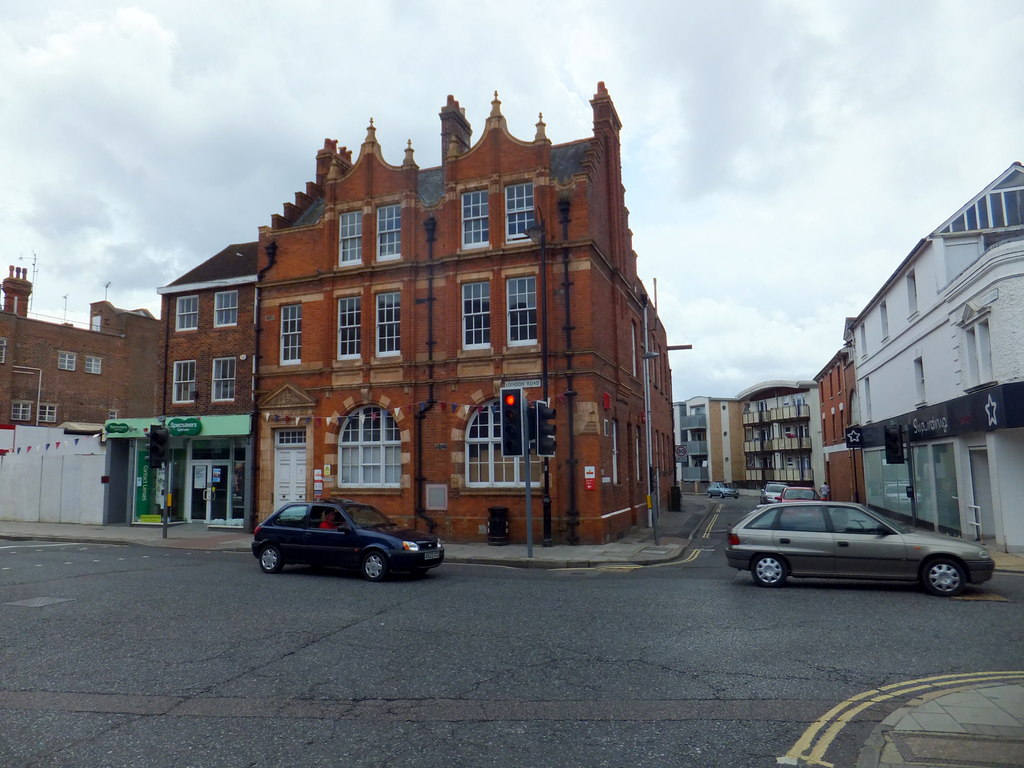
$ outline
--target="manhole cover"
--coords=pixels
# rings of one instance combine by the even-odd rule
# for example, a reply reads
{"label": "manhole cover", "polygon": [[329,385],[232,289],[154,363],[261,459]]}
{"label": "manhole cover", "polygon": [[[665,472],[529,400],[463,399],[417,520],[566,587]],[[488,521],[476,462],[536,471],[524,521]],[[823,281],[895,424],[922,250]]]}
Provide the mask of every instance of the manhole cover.
{"label": "manhole cover", "polygon": [[892,731],[889,735],[905,760],[912,764],[932,765],[938,761],[944,765],[1001,768],[1014,768],[1024,765],[1024,741],[976,735],[961,735],[898,731]]}
{"label": "manhole cover", "polygon": [[58,603],[72,601],[72,598],[39,597],[6,603],[8,605],[30,607],[42,607]]}

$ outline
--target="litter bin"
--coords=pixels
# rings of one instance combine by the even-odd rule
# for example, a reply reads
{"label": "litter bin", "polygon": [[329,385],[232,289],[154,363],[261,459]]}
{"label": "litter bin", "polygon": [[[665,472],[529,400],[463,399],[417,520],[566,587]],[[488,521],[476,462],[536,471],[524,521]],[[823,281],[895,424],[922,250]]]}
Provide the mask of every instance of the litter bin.
{"label": "litter bin", "polygon": [[670,498],[669,507],[670,511],[682,511],[682,495],[681,490],[678,485],[673,485],[670,490]]}
{"label": "litter bin", "polygon": [[496,546],[507,545],[510,543],[509,538],[509,524],[508,515],[509,511],[507,507],[494,506],[488,508],[489,515],[488,524],[488,544]]}

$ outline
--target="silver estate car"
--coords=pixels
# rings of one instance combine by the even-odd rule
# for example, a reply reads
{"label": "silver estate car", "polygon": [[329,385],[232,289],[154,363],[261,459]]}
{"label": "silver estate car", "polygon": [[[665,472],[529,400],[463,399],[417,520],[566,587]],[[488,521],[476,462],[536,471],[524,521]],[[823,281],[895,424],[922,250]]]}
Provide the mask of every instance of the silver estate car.
{"label": "silver estate car", "polygon": [[737,569],[750,571],[755,584],[765,587],[782,587],[790,577],[838,578],[919,581],[928,593],[940,596],[956,596],[968,583],[979,584],[992,578],[994,562],[985,548],[978,544],[942,535],[914,531],[858,504],[838,502],[779,503],[758,507],[729,530],[726,554],[728,564]]}

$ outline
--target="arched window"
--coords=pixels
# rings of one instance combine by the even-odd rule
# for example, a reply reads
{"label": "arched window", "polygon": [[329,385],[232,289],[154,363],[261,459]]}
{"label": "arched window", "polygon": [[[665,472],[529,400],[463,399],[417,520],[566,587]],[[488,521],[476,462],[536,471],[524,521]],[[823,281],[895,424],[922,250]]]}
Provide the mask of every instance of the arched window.
{"label": "arched window", "polygon": [[339,484],[345,486],[399,487],[401,474],[401,455],[400,434],[396,424],[390,413],[376,406],[367,406],[353,412],[343,422],[339,437]]}
{"label": "arched window", "polygon": [[[502,455],[501,448],[500,414],[497,401],[493,401],[484,405],[471,417],[466,430],[466,463],[465,474],[467,486],[511,486],[523,483],[524,479],[521,470],[522,458],[518,456],[506,457]],[[534,457],[531,466],[532,483],[539,483],[541,476],[542,461]]]}

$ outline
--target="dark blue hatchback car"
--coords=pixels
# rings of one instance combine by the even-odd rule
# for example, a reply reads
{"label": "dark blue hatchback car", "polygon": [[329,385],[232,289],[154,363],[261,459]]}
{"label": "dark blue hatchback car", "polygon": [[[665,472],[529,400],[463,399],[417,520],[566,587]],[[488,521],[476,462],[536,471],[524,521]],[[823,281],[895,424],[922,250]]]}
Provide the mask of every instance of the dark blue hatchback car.
{"label": "dark blue hatchback car", "polygon": [[252,551],[264,573],[278,573],[285,564],[296,563],[337,567],[358,570],[370,581],[381,581],[391,571],[404,571],[421,574],[440,565],[444,558],[443,543],[436,535],[412,529],[404,529],[372,505],[346,499],[331,498],[323,501],[290,503],[280,508],[254,530]]}

